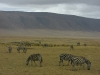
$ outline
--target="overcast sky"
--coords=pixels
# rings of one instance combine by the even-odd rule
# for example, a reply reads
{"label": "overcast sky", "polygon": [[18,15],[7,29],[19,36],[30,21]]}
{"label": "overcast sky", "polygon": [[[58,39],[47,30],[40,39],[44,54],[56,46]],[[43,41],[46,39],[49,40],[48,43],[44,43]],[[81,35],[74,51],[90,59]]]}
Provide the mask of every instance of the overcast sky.
{"label": "overcast sky", "polygon": [[3,11],[18,11],[33,12],[49,12],[63,14],[75,15],[80,16],[92,18],[100,19],[100,0],[0,0],[0,10]]}

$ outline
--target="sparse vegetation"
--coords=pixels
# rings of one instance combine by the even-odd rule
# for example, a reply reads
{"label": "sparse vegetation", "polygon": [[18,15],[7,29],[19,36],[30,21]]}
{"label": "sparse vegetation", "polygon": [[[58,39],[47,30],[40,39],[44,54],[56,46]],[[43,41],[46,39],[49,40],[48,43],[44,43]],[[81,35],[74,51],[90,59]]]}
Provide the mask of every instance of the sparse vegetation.
{"label": "sparse vegetation", "polygon": [[[11,38],[13,37],[8,38],[4,37],[6,38],[0,38],[0,75],[52,75],[81,75],[100,75],[100,56],[100,39],[85,39],[79,38],[81,39],[69,38],[42,38],[24,37],[19,37]],[[66,53],[75,55],[80,56],[84,56],[90,60],[91,62],[91,70],[88,71],[86,66],[85,64],[85,69],[81,69],[79,65],[79,68],[78,66],[74,67],[77,69],[74,71],[72,71],[72,66],[70,63],[68,67],[67,65],[68,61],[64,61],[65,66],[59,66],[59,55],[63,53]],[[27,67],[26,65],[26,61],[28,56],[33,53],[38,53],[42,54],[43,60],[42,67],[39,67],[39,63],[40,64],[38,61],[36,62],[38,66],[35,66],[34,63],[32,67],[30,64]],[[33,46],[26,46],[28,50],[27,53],[20,52],[19,54],[17,51],[17,45],[13,43],[9,43],[12,42],[20,42],[22,41],[28,41]],[[42,45],[36,46],[33,44],[37,42],[34,42],[36,40],[40,40],[41,42],[42,43],[37,43]],[[11,46],[12,48],[12,52],[10,53],[8,53],[8,46]],[[51,46],[43,48],[42,44],[44,44],[46,43]],[[75,50],[70,50],[70,45],[72,45],[73,43],[74,49]],[[79,46],[77,46],[77,42],[79,41],[82,44]],[[85,48],[84,43],[88,45]]]}

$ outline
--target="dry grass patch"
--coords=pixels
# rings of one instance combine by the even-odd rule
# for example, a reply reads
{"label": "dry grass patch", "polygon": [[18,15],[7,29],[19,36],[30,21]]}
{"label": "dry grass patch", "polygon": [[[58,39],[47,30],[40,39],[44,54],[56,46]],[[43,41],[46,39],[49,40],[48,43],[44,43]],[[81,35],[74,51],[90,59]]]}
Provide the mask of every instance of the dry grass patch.
{"label": "dry grass patch", "polygon": [[[27,53],[23,53],[23,52],[18,53],[16,49],[18,47],[14,45],[10,45],[13,47],[12,53],[8,53],[7,49],[8,48],[1,44],[0,45],[0,75],[100,75],[100,44],[100,40],[98,39],[81,39],[65,38],[31,38],[33,37],[29,38],[27,37],[25,38],[0,38],[0,43],[4,42],[5,43],[19,41],[25,41],[34,42],[36,40],[42,40],[42,43],[57,44],[61,45],[64,44],[68,45],[73,44],[74,46],[74,50],[70,50],[70,48],[69,46],[65,46],[47,47],[43,48],[42,46],[32,46],[32,47],[28,49]],[[91,70],[87,70],[86,66],[85,65],[85,70],[80,67],[75,66],[76,70],[75,71],[71,71],[72,67],[71,65],[67,66],[67,61],[64,61],[65,66],[59,66],[59,55],[63,53],[67,53],[80,56],[84,56],[89,59],[92,63]],[[39,62],[36,62],[38,66],[35,66],[33,62],[33,66],[30,65],[26,66],[26,60],[29,55],[33,53],[38,53],[42,54],[43,60],[43,67],[40,67]],[[76,46],[76,43],[79,42],[81,43],[81,46]],[[82,45],[85,43],[88,45],[86,47]],[[3,40],[5,41],[2,41]]]}

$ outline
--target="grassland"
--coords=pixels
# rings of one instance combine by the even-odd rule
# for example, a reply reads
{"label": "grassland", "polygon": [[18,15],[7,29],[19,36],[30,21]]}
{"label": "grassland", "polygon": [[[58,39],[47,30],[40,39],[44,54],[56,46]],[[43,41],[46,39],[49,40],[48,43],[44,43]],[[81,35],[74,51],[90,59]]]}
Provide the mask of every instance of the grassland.
{"label": "grassland", "polygon": [[[100,75],[100,39],[91,39],[83,38],[85,39],[80,38],[76,39],[78,38],[41,38],[25,37],[26,38],[20,37],[1,37],[0,40],[0,75]],[[64,61],[65,66],[59,66],[59,55],[62,53],[67,53],[79,56],[83,56],[89,59],[91,62],[92,63],[91,70],[87,70],[86,66],[85,64],[85,69],[81,69],[83,68],[79,66],[74,67],[77,69],[74,71],[72,71],[72,67],[71,65],[67,66],[67,61]],[[9,43],[12,42],[16,42],[27,41],[33,43],[33,42],[38,43],[37,40],[40,40],[41,42],[42,43],[55,44],[58,46],[47,47],[43,48],[42,46],[35,46],[27,47],[27,53],[23,53],[23,52],[18,53],[16,49],[17,49],[17,46],[13,44]],[[36,62],[38,66],[35,66],[34,63],[32,67],[30,64],[28,66],[24,65],[26,64],[26,60],[29,55],[34,53],[38,53],[42,54],[43,60],[42,67],[39,67],[39,62]],[[8,49],[7,46],[8,46],[12,46],[13,49],[11,53],[8,53]],[[69,45],[74,45],[74,49],[72,50],[71,51]],[[81,46],[77,46],[76,43],[79,42],[81,43]],[[86,47],[82,44],[86,43],[87,45]],[[7,45],[6,47],[4,44],[8,44]],[[61,46],[64,44],[66,46]]]}

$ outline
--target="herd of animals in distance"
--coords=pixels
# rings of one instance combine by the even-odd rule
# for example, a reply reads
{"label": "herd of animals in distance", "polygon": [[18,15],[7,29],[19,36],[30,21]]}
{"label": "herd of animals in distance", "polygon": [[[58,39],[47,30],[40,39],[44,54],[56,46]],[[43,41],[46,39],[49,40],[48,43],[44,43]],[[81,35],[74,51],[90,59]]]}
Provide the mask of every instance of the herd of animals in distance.
{"label": "herd of animals in distance", "polygon": [[[70,62],[71,66],[72,64],[72,70],[75,70],[75,66],[79,66],[79,65],[84,67],[85,64],[87,64],[87,70],[90,70],[91,66],[91,64],[90,60],[85,57],[81,56],[78,56],[70,54],[60,54],[59,59],[60,59],[59,62],[59,66],[63,65],[64,67],[63,61],[65,61],[63,60],[68,61],[68,65],[67,63],[68,66]],[[34,63],[37,67],[37,63],[36,65],[35,61],[39,61],[40,63],[40,67],[42,67],[42,64],[43,60],[42,55],[38,53],[39,54],[31,54],[26,60],[26,65],[28,65],[31,60],[31,66],[33,61],[34,61]],[[20,54],[20,50],[24,51],[22,52],[25,53],[27,52],[27,48],[25,46],[30,46],[31,48],[32,44],[28,43],[24,43],[24,46],[20,46],[17,47],[17,50]],[[10,45],[8,48],[8,52],[11,53],[13,49],[12,48]],[[48,45],[47,43],[45,44],[40,45],[44,47],[42,48],[47,47],[52,45]],[[73,50],[74,48],[74,46],[72,45],[70,45],[70,49]],[[80,42],[79,43],[78,41],[77,46],[80,46]],[[40,41],[39,44],[37,44],[38,47],[41,43]],[[83,45],[86,46],[86,44]],[[58,45],[53,45],[56,46]],[[62,46],[64,46],[63,44]],[[22,43],[21,42],[21,44],[22,44]]]}

